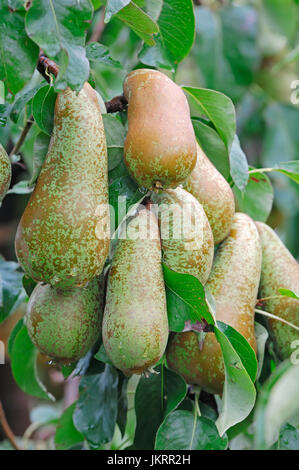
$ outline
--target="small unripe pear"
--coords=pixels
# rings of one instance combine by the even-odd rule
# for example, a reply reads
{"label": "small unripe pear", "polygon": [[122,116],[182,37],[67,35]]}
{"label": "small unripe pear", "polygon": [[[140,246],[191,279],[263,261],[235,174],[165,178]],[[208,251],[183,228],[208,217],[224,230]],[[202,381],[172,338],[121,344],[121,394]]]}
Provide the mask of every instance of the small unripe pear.
{"label": "small unripe pear", "polygon": [[[260,298],[275,297],[264,301],[264,310],[282,318],[299,327],[299,300],[288,297],[280,297],[278,289],[282,288],[290,290],[298,294],[299,284],[299,266],[297,262],[273,230],[265,224],[260,222],[256,222],[261,241],[262,251],[262,268],[260,286]],[[299,332],[293,328],[277,320],[268,318],[267,322],[279,356],[283,359],[289,358],[299,345]]]}
{"label": "small unripe pear", "polygon": [[189,192],[202,204],[210,224],[213,233],[215,245],[220,243],[229,233],[232,224],[235,211],[235,206],[233,193],[229,185],[222,175],[218,171],[210,161],[197,143],[197,161],[195,167],[187,179],[184,184],[184,188]]}
{"label": "small unripe pear", "polygon": [[72,363],[85,355],[99,337],[101,329],[101,322],[103,313],[104,301],[104,297],[103,280],[93,279],[86,287],[80,288],[74,288],[63,290],[59,288],[54,288],[49,285],[40,283],[37,285],[31,294],[25,318],[25,323],[27,327],[30,338],[40,352],[52,358],[59,363],[66,364]]}
{"label": "small unripe pear", "polygon": [[[261,250],[258,233],[254,223],[246,214],[236,212],[230,234],[219,247],[215,257],[211,273],[205,286],[213,296],[216,304],[216,319],[231,326],[244,336],[256,352],[256,343],[254,329],[254,313],[260,277],[261,265]],[[169,366],[183,376],[189,384],[196,384],[208,392],[212,393],[221,394],[223,390],[224,378],[224,364],[221,349],[214,333],[207,333],[202,344],[199,344],[198,335],[192,331],[175,334],[170,341],[167,351],[167,361]]]}
{"label": "small unripe pear", "polygon": [[163,254],[163,260],[168,267],[176,272],[189,274],[195,276],[204,285],[209,277],[212,265],[214,253],[214,248],[213,235],[208,220],[201,204],[189,193],[180,187],[175,189],[168,189],[158,195],[157,200],[159,204],[158,211]]}
{"label": "small unripe pear", "polygon": [[165,289],[161,264],[161,249],[157,219],[149,210],[143,209],[128,223],[126,238],[120,239],[114,255],[108,279],[106,302],[103,321],[103,341],[106,352],[115,366],[127,375],[138,374],[145,372],[161,358],[166,347],[168,336],[168,324]]}
{"label": "small unripe pear", "polygon": [[0,205],[9,188],[11,180],[11,163],[7,154],[5,150],[1,144],[0,145]]}
{"label": "small unripe pear", "polygon": [[48,152],[36,185],[19,224],[16,236],[16,253],[19,261],[25,272],[36,281],[41,281],[57,287],[66,287],[83,286],[102,271],[109,249],[110,236],[109,221],[107,163],[107,149],[103,123],[98,100],[95,92],[87,82],[78,94],[68,88],[59,94],[56,101],[53,133]]}
{"label": "small unripe pear", "polygon": [[150,189],[176,187],[185,180],[194,167],[196,160],[196,140],[191,120],[188,102],[181,88],[164,74],[156,70],[146,69],[139,69],[131,72],[127,77],[124,83],[124,95],[128,102],[128,131],[124,148],[125,162],[130,172],[139,185]]}

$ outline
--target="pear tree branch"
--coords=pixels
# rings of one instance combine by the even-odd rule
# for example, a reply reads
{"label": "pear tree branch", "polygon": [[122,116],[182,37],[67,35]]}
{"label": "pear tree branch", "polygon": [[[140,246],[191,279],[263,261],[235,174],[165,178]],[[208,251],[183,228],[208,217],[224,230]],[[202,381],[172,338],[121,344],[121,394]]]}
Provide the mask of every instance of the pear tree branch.
{"label": "pear tree branch", "polygon": [[5,435],[12,446],[15,450],[21,450],[18,445],[15,438],[14,434],[9,425],[7,421],[3,406],[1,400],[0,401],[0,424],[2,428]]}

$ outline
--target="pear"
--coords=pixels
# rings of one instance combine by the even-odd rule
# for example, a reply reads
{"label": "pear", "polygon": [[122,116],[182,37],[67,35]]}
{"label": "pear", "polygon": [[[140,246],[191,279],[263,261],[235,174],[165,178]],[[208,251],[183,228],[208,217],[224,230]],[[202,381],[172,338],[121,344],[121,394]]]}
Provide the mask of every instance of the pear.
{"label": "pear", "polygon": [[59,94],[56,101],[53,133],[48,152],[36,185],[18,227],[15,244],[17,257],[25,272],[34,279],[58,287],[84,286],[89,280],[101,273],[108,253],[110,232],[109,221],[107,167],[107,149],[102,118],[96,93],[87,82],[78,95],[68,88]]}
{"label": "pear", "polygon": [[[265,224],[260,222],[256,222],[261,241],[262,251],[262,268],[260,286],[260,298],[275,297],[264,301],[264,310],[286,320],[299,327],[299,300],[288,297],[280,297],[279,288],[288,289],[298,294],[299,284],[299,266],[297,262],[273,230]],[[299,344],[299,334],[297,330],[277,320],[268,318],[267,321],[278,353],[281,359],[285,359],[289,358]]]}
{"label": "pear", "polygon": [[210,161],[197,143],[197,159],[195,167],[184,183],[184,188],[194,196],[202,205],[208,218],[213,234],[215,244],[219,244],[229,233],[232,224],[235,211],[235,206],[233,193],[230,186],[227,182]]}
{"label": "pear", "polygon": [[165,289],[161,264],[161,249],[157,217],[148,209],[143,209],[128,223],[127,231],[119,241],[114,256],[108,279],[106,302],[103,321],[103,341],[105,349],[113,364],[127,375],[146,373],[162,356],[166,347],[168,336],[168,324]]}
{"label": "pear", "polygon": [[54,288],[47,284],[39,283],[34,289],[30,297],[27,310],[25,317],[25,323],[28,329],[29,335],[32,341],[41,353],[46,355],[58,362],[62,364],[69,364],[83,357],[94,344],[100,335],[104,301],[103,279],[94,278],[86,287],[76,287],[68,289]]}
{"label": "pear", "polygon": [[139,69],[131,72],[124,81],[124,95],[128,102],[128,131],[124,147],[125,161],[130,172],[139,185],[149,189],[175,187],[185,180],[195,166],[196,160],[196,141],[190,117],[190,112],[188,102],[181,88],[163,73],[150,69]]}
{"label": "pear", "polygon": [[168,267],[173,270],[180,273],[186,273],[194,276],[204,285],[209,277],[212,265],[214,253],[214,248],[213,235],[206,215],[200,203],[189,193],[179,187],[175,189],[169,189],[159,194],[157,199],[159,204],[158,211],[163,254],[163,260]]}
{"label": "pear", "polygon": [[11,180],[11,165],[10,160],[5,150],[1,144],[0,145],[0,205],[9,188]]}
{"label": "pear", "polygon": [[[256,343],[254,329],[254,313],[260,277],[261,265],[261,250],[258,233],[255,224],[246,214],[236,212],[230,234],[219,247],[215,257],[211,273],[205,286],[214,297],[216,308],[216,319],[231,326],[244,336],[256,352]],[[221,394],[223,390],[224,378],[224,364],[221,349],[214,333],[207,333],[200,345],[198,335],[193,330],[175,334],[170,341],[167,351],[167,361],[169,366],[183,376],[189,384],[196,384],[209,393]]]}

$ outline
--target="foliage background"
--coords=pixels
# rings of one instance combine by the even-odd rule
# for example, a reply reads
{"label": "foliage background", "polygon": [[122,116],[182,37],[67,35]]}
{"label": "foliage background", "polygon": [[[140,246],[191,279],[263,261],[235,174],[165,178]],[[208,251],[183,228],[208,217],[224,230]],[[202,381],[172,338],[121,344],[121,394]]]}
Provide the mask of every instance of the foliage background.
{"label": "foliage background", "polygon": [[[13,243],[17,223],[25,207],[47,149],[53,123],[53,109],[56,93],[67,85],[78,91],[88,78],[106,102],[122,92],[122,82],[127,73],[135,67],[146,66],[160,68],[182,86],[213,89],[226,94],[235,104],[237,129],[240,144],[235,140],[230,153],[225,149],[215,126],[215,116],[202,116],[202,101],[189,98],[197,138],[207,146],[207,153],[219,170],[225,173],[224,160],[230,163],[230,174],[226,175],[234,190],[240,208],[256,219],[267,221],[278,233],[295,257],[299,256],[298,226],[299,222],[298,171],[290,178],[280,172],[271,172],[268,176],[256,173],[249,178],[245,155],[251,168],[286,168],[284,162],[299,161],[298,102],[294,82],[299,79],[298,0],[204,0],[193,3],[189,0],[157,0],[117,1],[81,0],[77,6],[70,0],[51,0],[52,12],[47,0],[24,2],[20,0],[0,0],[0,141],[11,155],[13,163],[13,179],[10,192],[4,200],[0,212],[0,252],[9,263],[1,259],[0,266],[2,296],[0,310],[0,321],[15,312],[26,298],[15,257]],[[84,435],[91,447],[125,448],[133,444],[138,448],[153,448],[155,432],[162,421],[174,430],[176,419],[188,434],[193,395],[188,395],[178,409],[174,411],[186,394],[186,385],[166,369],[165,384],[169,398],[166,409],[159,410],[152,397],[162,384],[154,376],[146,382],[142,378],[137,390],[136,413],[152,400],[147,419],[137,421],[137,431],[134,441],[135,415],[133,408],[134,380],[129,383],[130,394],[126,394],[127,381],[109,364],[101,348],[97,355],[101,362],[88,356],[76,367],[79,374],[89,373],[81,380],[79,406],[72,405],[61,419],[55,436],[57,447],[68,448],[81,443]],[[28,410],[31,410],[31,422],[45,424],[35,440],[43,445],[60,415],[67,392],[56,369],[49,370],[39,357],[38,368],[47,389],[58,398],[57,405],[49,406],[14,391],[23,421],[14,431],[21,435],[29,423]],[[110,202],[115,205],[119,194],[126,196],[128,206],[140,200],[144,194],[129,177],[122,162],[122,150],[126,126],[126,113],[118,113],[117,117],[110,115],[104,117],[109,153]],[[214,437],[213,448],[226,448],[229,440],[231,448],[252,448],[257,438],[252,430],[253,412],[243,423],[230,429],[227,436],[220,437],[215,426],[214,399],[201,394],[201,410],[204,417],[197,422],[199,440],[208,430]],[[14,375],[23,389],[45,399],[48,393],[38,382],[33,366],[24,374],[21,364],[14,363]],[[40,48],[60,66],[60,73],[50,87],[35,69]],[[0,397],[9,409],[13,386],[9,366],[0,367]],[[276,446],[299,446],[295,422],[288,422]],[[276,361],[268,341],[264,365],[260,380],[260,388],[271,370],[277,374]],[[10,348],[31,349],[25,332],[20,330]],[[32,114],[35,121],[21,147],[14,153],[21,132]],[[110,390],[109,400],[99,403],[99,390]],[[97,423],[91,422],[96,408],[103,413]],[[144,433],[137,432],[155,418],[156,422]],[[28,294],[32,286],[27,278],[24,285]],[[36,351],[32,350],[28,357],[35,363]],[[129,411],[127,426],[125,422],[127,396]],[[267,446],[263,431],[259,446]],[[181,442],[182,436],[175,436],[180,446],[188,445]],[[160,431],[160,445],[166,445]],[[225,122],[225,108],[220,119]],[[119,426],[114,434],[115,420]],[[5,333],[2,326],[0,340]],[[195,93],[185,88],[189,95]]]}

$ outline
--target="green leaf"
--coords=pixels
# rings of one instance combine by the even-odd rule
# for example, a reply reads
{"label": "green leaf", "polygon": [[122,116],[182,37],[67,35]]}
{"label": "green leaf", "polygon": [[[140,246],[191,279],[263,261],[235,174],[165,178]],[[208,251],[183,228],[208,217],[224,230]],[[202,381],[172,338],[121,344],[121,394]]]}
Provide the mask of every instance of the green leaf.
{"label": "green leaf", "polygon": [[299,184],[299,162],[298,160],[296,161],[290,161],[278,164],[273,169],[273,171],[276,171],[286,175],[287,176],[298,184]]}
{"label": "green leaf", "polygon": [[288,289],[281,288],[279,289],[278,290],[281,295],[297,299],[298,300],[299,300],[299,296],[295,293],[292,291]]}
{"label": "green leaf", "polygon": [[192,122],[197,140],[206,155],[207,155],[209,159],[221,174],[227,179],[229,178],[230,172],[229,154],[222,140],[219,136],[217,132],[209,125],[201,120],[197,118],[192,118]]}
{"label": "green leaf", "polygon": [[192,0],[164,0],[161,13],[158,21],[163,43],[172,56],[175,63],[181,62],[183,58],[187,56],[191,49],[195,38],[195,21]]}
{"label": "green leaf", "polygon": [[254,420],[256,432],[255,435],[255,449],[262,450],[271,447],[278,437],[280,428],[296,414],[299,410],[298,396],[299,390],[299,365],[293,365],[287,360],[278,367],[264,384],[259,394]]}
{"label": "green leaf", "polygon": [[109,22],[113,15],[117,14],[120,10],[129,4],[131,0],[108,0],[106,5],[104,22],[107,23]]}
{"label": "green leaf", "polygon": [[[146,44],[151,45],[155,44],[154,36],[159,30],[158,25],[140,8],[133,2],[110,0],[108,1],[116,5],[117,12],[115,13],[118,19],[122,21],[134,31],[140,38],[144,40]],[[126,6],[119,8],[122,3],[127,3]],[[105,22],[109,21],[105,15]],[[108,14],[110,9],[108,3]],[[107,9],[106,14],[107,16]]]}
{"label": "green leaf", "polygon": [[64,450],[69,449],[75,445],[84,441],[84,437],[75,427],[73,421],[73,416],[77,403],[76,401],[66,409],[63,413],[60,418],[57,426],[54,440],[56,449],[60,450]]}
{"label": "green leaf", "polygon": [[155,450],[225,450],[228,444],[228,440],[226,436],[220,437],[214,422],[204,417],[198,417],[189,411],[181,410],[177,410],[170,414],[165,420],[160,427],[157,434],[155,446]]}
{"label": "green leaf", "polygon": [[226,430],[245,419],[253,408],[255,402],[256,394],[255,388],[238,354],[230,342],[229,338],[219,328],[215,328],[215,332],[216,338],[221,347],[224,361],[225,373],[225,380],[223,394],[221,411],[217,420],[216,425],[220,435],[222,436]]}
{"label": "green leaf", "polygon": [[[214,324],[214,320],[206,301],[204,289],[198,279],[188,274],[183,274],[173,271],[163,264],[164,281],[169,290],[189,307],[190,315],[189,319],[193,322],[205,320],[210,324]],[[186,314],[183,310],[183,317],[178,319],[178,312],[174,312],[168,311],[171,324],[170,328],[175,327],[174,331],[177,331],[178,326],[181,326]],[[172,299],[170,304],[168,298],[168,309],[175,303]]]}
{"label": "green leaf", "polygon": [[128,398],[127,391],[128,381],[129,379],[122,374],[123,373],[119,371],[118,394],[118,401],[117,422],[118,426],[123,437],[125,434],[127,420],[128,404]]}
{"label": "green leaf", "polygon": [[26,30],[28,35],[44,52],[48,56],[56,61],[60,66],[59,74],[56,81],[55,85],[57,89],[63,89],[68,85],[73,89],[79,91],[87,80],[89,75],[89,63],[85,51],[85,32],[92,17],[93,9],[89,0],[83,0],[71,3],[60,0],[41,0],[37,2],[35,0],[26,14]]}
{"label": "green leaf", "polygon": [[38,58],[39,49],[28,37],[25,31],[24,24],[25,10],[22,8],[12,11],[7,2],[2,0],[0,3],[0,80],[3,80],[8,90],[14,95],[23,88],[25,84],[29,81],[35,69]]}
{"label": "green leaf", "polygon": [[147,65],[157,67],[162,67],[173,71],[174,65],[182,61],[189,53],[193,44],[195,36],[195,21],[192,0],[164,0],[158,23],[160,30],[160,34],[157,39],[157,44],[153,47],[144,46],[139,56],[140,60]]}
{"label": "green leaf", "polygon": [[266,342],[269,336],[268,332],[264,326],[257,322],[255,322],[255,334],[257,346],[257,352],[258,366],[257,379],[259,378],[263,367],[265,348]]}
{"label": "green leaf", "polygon": [[265,222],[267,219],[272,209],[274,195],[271,183],[268,177],[264,174],[257,172],[249,173],[249,181],[243,193],[235,186],[233,186],[233,191],[236,199],[238,210],[247,213],[253,220]]}
{"label": "green leaf", "polygon": [[106,364],[104,371],[100,374],[90,376],[86,376],[82,378],[79,388],[79,399],[74,414],[73,418],[75,426],[82,434],[92,448],[97,448],[102,444],[109,442],[113,437],[117,416],[118,400],[118,372],[111,366]]}
{"label": "green leaf", "polygon": [[260,53],[256,44],[259,31],[258,13],[256,9],[248,5],[244,6],[239,4],[221,8],[220,13],[214,12],[209,8],[203,6],[195,9],[197,37],[192,51],[200,70],[201,75],[204,81],[204,86],[208,88],[215,89],[228,95],[235,101],[239,100],[247,86],[253,81],[256,69],[259,63]]}
{"label": "green leaf", "polygon": [[120,223],[125,217],[130,207],[140,201],[147,191],[143,188],[139,188],[135,182],[130,176],[123,159],[118,166],[112,170],[109,174],[110,185],[109,186],[109,203],[114,211],[114,219],[112,216],[110,220],[115,220],[115,227],[111,227],[112,233],[116,230]]}
{"label": "green leaf", "polygon": [[32,99],[37,91],[43,86],[44,86],[44,82],[32,88],[28,91],[22,94],[15,101],[12,107],[10,112],[10,116],[13,122],[17,123],[21,113],[23,110],[26,104],[28,104]]}
{"label": "green leaf", "polygon": [[252,382],[254,382],[256,378],[258,366],[256,357],[255,353],[253,349],[243,335],[236,330],[232,327],[220,321],[217,321],[217,326],[220,331],[225,334],[234,349],[237,353]]}
{"label": "green leaf", "polygon": [[49,146],[50,140],[50,136],[42,132],[40,132],[36,137],[34,144],[33,163],[33,169],[31,178],[29,182],[30,186],[34,185],[40,173],[42,166],[47,154]]}
{"label": "green leaf", "polygon": [[299,450],[299,430],[297,429],[293,426],[287,423],[283,427],[280,431],[279,437],[279,441],[278,450]]}
{"label": "green leaf", "polygon": [[22,284],[26,293],[29,298],[34,289],[37,284],[37,282],[35,281],[27,275],[25,274],[22,279]]}
{"label": "green leaf", "polygon": [[200,110],[202,112],[208,117],[215,127],[219,135],[223,141],[226,147],[228,152],[230,151],[236,130],[236,117],[234,105],[229,97],[217,91],[201,88],[197,88],[184,86],[183,89],[194,99]]}
{"label": "green leaf", "polygon": [[55,401],[54,397],[49,393],[47,391],[45,387],[37,376],[37,366],[36,362],[37,356],[37,350],[30,340],[26,327],[24,325],[18,332],[14,340],[12,348],[11,361],[12,372],[15,380],[19,387],[27,394],[40,398]]}
{"label": "green leaf", "polygon": [[29,180],[22,180],[14,185],[8,192],[7,190],[7,194],[20,194],[18,195],[28,194],[32,192],[34,188],[29,186],[30,182]]}
{"label": "green leaf", "polygon": [[243,191],[248,183],[248,165],[246,156],[241,148],[239,138],[235,135],[231,149],[230,154],[230,173],[235,184],[239,190]]}
{"label": "green leaf", "polygon": [[18,271],[19,267],[18,263],[11,261],[5,261],[3,257],[0,254],[0,323],[12,313],[17,307],[25,299],[26,295],[23,288],[22,281],[23,273]]}
{"label": "green leaf", "polygon": [[263,167],[269,167],[273,168],[276,164],[281,165],[282,157],[287,161],[285,162],[299,160],[299,140],[298,127],[296,124],[299,118],[299,109],[274,102],[268,105],[263,114],[266,125],[265,135],[263,141],[262,154],[261,159]]}
{"label": "green leaf", "polygon": [[109,49],[104,45],[97,42],[90,42],[86,47],[86,55],[90,62],[91,61],[96,61],[104,64],[109,65],[116,67],[121,67],[121,65],[119,61],[115,60],[110,57]]}
{"label": "green leaf", "polygon": [[120,120],[110,114],[102,115],[105,130],[105,134],[107,143],[108,155],[108,167],[109,171],[110,171],[117,167],[123,159],[123,151],[125,136],[125,129]]}
{"label": "green leaf", "polygon": [[149,450],[153,449],[156,433],[162,421],[179,405],[186,395],[187,390],[187,386],[182,377],[162,365],[155,369],[157,373],[152,373],[149,378],[141,377],[136,390],[135,401],[136,421],[137,419],[134,443],[136,449]]}
{"label": "green leaf", "polygon": [[53,86],[47,85],[38,90],[33,99],[32,111],[35,120],[41,131],[50,136],[51,136],[53,126],[54,118],[54,109],[57,95],[55,91]]}
{"label": "green leaf", "polygon": [[169,51],[165,48],[163,44],[161,34],[156,39],[156,45],[151,47],[145,44],[140,52],[138,57],[142,63],[147,65],[151,67],[155,67],[162,68],[169,70],[174,71],[174,65],[172,57]]}
{"label": "green leaf", "polygon": [[22,317],[16,324],[13,328],[10,334],[8,342],[8,352],[10,358],[12,355],[14,341],[18,333],[22,328],[24,325],[24,321]]}
{"label": "green leaf", "polygon": [[7,121],[7,117],[9,116],[11,108],[11,105],[9,104],[0,104],[0,125],[4,127],[5,126]]}

